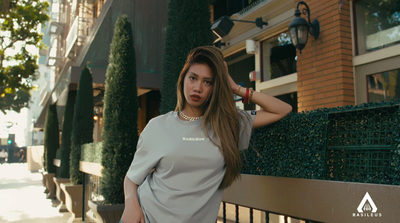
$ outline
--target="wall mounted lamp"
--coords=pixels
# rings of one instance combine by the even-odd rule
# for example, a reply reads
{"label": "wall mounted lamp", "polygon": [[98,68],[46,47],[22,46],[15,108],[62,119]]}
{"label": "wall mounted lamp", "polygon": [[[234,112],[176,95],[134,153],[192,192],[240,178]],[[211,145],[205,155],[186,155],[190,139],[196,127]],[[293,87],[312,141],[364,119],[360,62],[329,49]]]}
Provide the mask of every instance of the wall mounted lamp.
{"label": "wall mounted lamp", "polygon": [[[309,33],[316,39],[317,39],[319,35],[320,29],[319,21],[315,18],[311,24],[310,19],[310,11],[308,5],[303,1],[301,1],[297,3],[296,9],[294,15],[295,17],[291,22],[289,26],[289,31],[293,45],[301,52],[301,51],[305,46],[307,42],[308,38],[308,33]],[[307,15],[308,17],[308,22],[303,18],[299,16],[301,16],[301,14]],[[306,7],[302,9],[302,13],[300,12],[299,7],[301,4],[305,6]]]}
{"label": "wall mounted lamp", "polygon": [[241,22],[252,23],[257,24],[255,25],[261,29],[262,29],[263,25],[268,25],[268,23],[263,21],[262,22],[262,17],[259,17],[255,19],[255,21],[240,20],[232,19],[231,19],[227,16],[223,16],[217,20],[212,24],[211,29],[217,36],[221,38],[227,35],[229,35],[228,34],[234,25],[234,22]]}
{"label": "wall mounted lamp", "polygon": [[221,48],[221,46],[226,46],[226,43],[221,41],[221,40],[216,41],[218,42],[214,42],[214,46],[219,47],[217,48]]}
{"label": "wall mounted lamp", "polygon": [[258,44],[257,45],[256,41],[249,39],[247,40],[246,41],[246,53],[249,54],[255,54],[257,52]]}

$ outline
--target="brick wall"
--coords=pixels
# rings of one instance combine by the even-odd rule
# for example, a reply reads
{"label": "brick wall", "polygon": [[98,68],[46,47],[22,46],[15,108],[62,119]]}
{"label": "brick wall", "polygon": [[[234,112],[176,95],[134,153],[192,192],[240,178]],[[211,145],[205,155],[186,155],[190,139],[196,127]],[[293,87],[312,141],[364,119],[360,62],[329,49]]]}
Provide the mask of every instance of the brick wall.
{"label": "brick wall", "polygon": [[[316,41],[310,34],[307,44],[301,54],[297,52],[298,59],[297,61],[298,83],[298,102],[299,112],[307,110],[311,110],[324,107],[332,107],[350,105],[354,105],[355,101],[354,96],[354,84],[352,62],[352,48],[351,33],[350,10],[349,1],[341,0],[334,1],[330,0],[308,0],[307,3],[311,12],[311,20],[318,19],[320,23],[320,35]],[[301,5],[300,8],[305,7]]]}

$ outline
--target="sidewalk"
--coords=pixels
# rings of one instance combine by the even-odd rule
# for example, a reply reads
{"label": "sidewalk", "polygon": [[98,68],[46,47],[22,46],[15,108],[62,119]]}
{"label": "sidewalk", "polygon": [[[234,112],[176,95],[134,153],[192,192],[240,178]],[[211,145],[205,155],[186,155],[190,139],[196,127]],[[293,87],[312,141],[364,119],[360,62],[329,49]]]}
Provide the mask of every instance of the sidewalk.
{"label": "sidewalk", "polygon": [[42,175],[39,173],[33,173],[29,172],[26,163],[21,164],[13,163],[0,165],[0,222],[5,223],[62,223],[67,222],[71,214],[68,212],[60,213],[57,208],[58,202],[57,200],[46,199],[45,189],[42,183]]}

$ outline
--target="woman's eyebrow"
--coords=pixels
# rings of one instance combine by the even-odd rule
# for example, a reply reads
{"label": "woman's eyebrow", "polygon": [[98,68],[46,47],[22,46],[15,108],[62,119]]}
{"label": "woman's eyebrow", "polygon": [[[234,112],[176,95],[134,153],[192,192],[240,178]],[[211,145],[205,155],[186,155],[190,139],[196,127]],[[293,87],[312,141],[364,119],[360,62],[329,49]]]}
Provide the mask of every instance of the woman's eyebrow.
{"label": "woman's eyebrow", "polygon": [[[211,77],[204,77],[204,79],[210,80],[214,79]],[[199,75],[193,72],[190,72],[190,74],[192,74],[196,76],[197,77],[199,77]]]}

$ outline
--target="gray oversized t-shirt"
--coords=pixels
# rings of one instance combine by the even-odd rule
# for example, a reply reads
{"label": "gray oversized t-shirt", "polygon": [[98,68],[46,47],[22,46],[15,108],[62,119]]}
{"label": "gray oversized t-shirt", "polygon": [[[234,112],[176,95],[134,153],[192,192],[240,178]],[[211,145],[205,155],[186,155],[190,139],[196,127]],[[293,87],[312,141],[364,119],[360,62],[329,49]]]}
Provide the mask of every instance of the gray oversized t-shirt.
{"label": "gray oversized t-shirt", "polygon": [[[202,120],[190,121],[184,121],[179,118],[177,112],[170,112],[152,119],[140,135],[134,159],[127,173],[127,177],[138,186],[138,197],[147,222],[156,223],[184,223],[188,222],[205,223],[211,223],[216,221],[223,191],[218,189],[225,173],[223,156],[218,147],[205,135],[201,124]],[[244,117],[241,126],[239,149],[247,149],[255,116],[254,112],[238,111]]]}

